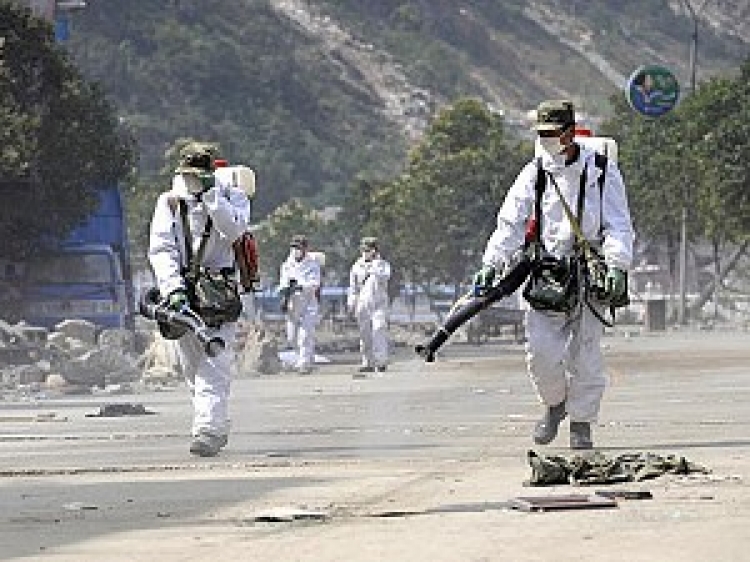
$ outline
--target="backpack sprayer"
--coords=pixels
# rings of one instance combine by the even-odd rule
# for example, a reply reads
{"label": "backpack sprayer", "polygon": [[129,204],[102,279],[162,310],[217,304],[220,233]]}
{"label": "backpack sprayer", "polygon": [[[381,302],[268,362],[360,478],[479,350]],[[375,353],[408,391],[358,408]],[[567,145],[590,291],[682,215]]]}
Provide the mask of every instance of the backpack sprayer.
{"label": "backpack sprayer", "polygon": [[168,308],[160,296],[159,290],[154,287],[144,293],[139,304],[139,311],[141,315],[148,319],[157,321],[162,334],[169,339],[177,339],[189,331],[195,335],[202,345],[207,355],[214,358],[226,347],[226,342],[221,338],[210,332],[207,326],[199,316],[187,306],[178,311]]}
{"label": "backpack sprayer", "polygon": [[[259,256],[257,242],[252,232],[246,231],[238,239],[233,242],[232,247],[235,258],[235,262],[238,269],[240,286],[245,293],[255,292],[260,281],[259,272]],[[250,202],[252,211],[252,205],[256,191],[256,176],[253,169],[243,165],[236,165],[230,166],[226,160],[217,158],[216,162],[215,176],[224,184],[245,192]]]}

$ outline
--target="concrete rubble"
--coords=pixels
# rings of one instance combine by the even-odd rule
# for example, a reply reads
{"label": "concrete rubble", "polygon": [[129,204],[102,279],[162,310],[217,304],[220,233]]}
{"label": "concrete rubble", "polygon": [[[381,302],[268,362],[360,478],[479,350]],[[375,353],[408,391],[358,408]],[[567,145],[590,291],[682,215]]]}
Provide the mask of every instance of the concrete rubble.
{"label": "concrete rubble", "polygon": [[23,387],[84,391],[97,387],[104,388],[109,385],[118,385],[140,381],[143,373],[141,368],[133,334],[126,330],[107,329],[101,330],[91,322],[71,319],[61,322],[52,330],[27,325],[22,322],[14,325],[0,321],[0,390],[11,390]]}

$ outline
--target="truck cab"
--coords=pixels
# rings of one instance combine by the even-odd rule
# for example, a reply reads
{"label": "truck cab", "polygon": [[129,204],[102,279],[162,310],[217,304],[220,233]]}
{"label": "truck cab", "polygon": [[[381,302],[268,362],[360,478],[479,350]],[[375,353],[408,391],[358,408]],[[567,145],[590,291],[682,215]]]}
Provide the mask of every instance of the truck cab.
{"label": "truck cab", "polygon": [[23,287],[23,317],[28,323],[49,328],[66,319],[86,319],[103,328],[123,328],[135,330],[135,311],[134,292],[124,207],[120,190],[116,185],[100,190],[98,208],[62,241],[51,245],[47,251],[31,258],[26,263]]}
{"label": "truck cab", "polygon": [[34,325],[50,328],[65,319],[83,319],[105,328],[133,328],[134,320],[132,308],[129,304],[129,281],[124,276],[119,257],[110,246],[102,244],[88,244],[90,245],[62,246],[57,253],[38,256],[29,262],[25,287],[26,321]]}

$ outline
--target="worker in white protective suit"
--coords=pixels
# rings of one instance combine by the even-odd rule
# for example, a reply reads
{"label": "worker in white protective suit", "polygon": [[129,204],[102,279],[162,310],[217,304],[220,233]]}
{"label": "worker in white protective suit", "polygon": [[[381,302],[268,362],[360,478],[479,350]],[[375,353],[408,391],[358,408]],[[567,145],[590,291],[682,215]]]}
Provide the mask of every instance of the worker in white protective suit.
{"label": "worker in white protective suit", "polygon": [[[631,265],[634,235],[623,179],[615,162],[596,157],[594,152],[574,142],[575,115],[572,103],[564,100],[554,100],[540,103],[537,112],[536,158],[524,167],[511,187],[497,216],[497,227],[487,243],[481,270],[474,276],[475,287],[480,290],[489,287],[522,247],[528,218],[535,216],[540,224],[536,224],[537,238],[554,263],[564,264],[580,245],[576,239],[576,229],[561,202],[561,194],[574,214],[580,233],[603,257],[606,274],[602,276],[602,290],[613,302],[627,297],[627,271]],[[583,296],[573,310],[557,311],[532,304],[525,317],[527,365],[532,383],[544,408],[544,414],[534,427],[533,439],[536,444],[548,444],[555,438],[560,424],[566,416],[570,416],[570,448],[588,449],[594,446],[590,426],[597,421],[606,380],[600,342],[604,327],[601,322],[604,306]],[[540,203],[536,204],[537,184],[541,177]],[[581,286],[577,286],[575,295],[590,294]],[[599,184],[599,176],[605,174],[603,183]],[[578,276],[578,285],[585,282]]]}
{"label": "worker in white protective suit", "polygon": [[309,243],[304,235],[295,235],[291,242],[289,255],[280,268],[280,293],[282,300],[282,309],[286,316],[287,342],[297,351],[294,367],[300,374],[308,374],[313,370],[315,351],[315,333],[319,318],[321,275],[321,267],[319,261],[309,253]]}
{"label": "worker in white protective suit", "polygon": [[[190,306],[191,298],[187,281],[188,261],[195,259],[203,239],[203,249],[200,261],[201,275],[217,274],[233,279],[234,256],[231,244],[249,227],[250,205],[247,197],[243,191],[218,183],[214,175],[216,145],[191,142],[180,150],[180,163],[175,172],[171,190],[160,195],[156,204],[151,224],[148,256],[160,294],[169,308],[179,311]],[[171,336],[162,329],[164,336],[176,338],[175,342],[179,367],[191,390],[193,407],[192,438],[189,449],[192,454],[203,456],[214,456],[227,444],[230,427],[229,405],[230,387],[230,367],[233,360],[232,344],[235,337],[235,323],[231,321],[219,322],[210,327],[228,345],[215,356],[209,357],[193,333],[189,332]]]}
{"label": "worker in white protective suit", "polygon": [[390,264],[380,256],[378,240],[373,237],[365,237],[361,243],[361,255],[351,267],[347,301],[347,307],[356,320],[359,328],[362,362],[359,373],[382,372],[386,371],[388,360],[387,311],[388,305],[388,284],[391,274]]}

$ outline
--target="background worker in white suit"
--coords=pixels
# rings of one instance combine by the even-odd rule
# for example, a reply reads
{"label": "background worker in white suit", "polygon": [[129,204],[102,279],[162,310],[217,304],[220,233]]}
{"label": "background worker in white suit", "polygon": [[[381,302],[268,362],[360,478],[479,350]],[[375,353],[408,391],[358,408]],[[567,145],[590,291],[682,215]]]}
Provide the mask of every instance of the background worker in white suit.
{"label": "background worker in white suit", "polygon": [[388,302],[388,284],[391,274],[390,264],[380,256],[378,240],[372,236],[362,239],[361,246],[362,254],[353,265],[350,271],[350,279],[347,302],[348,309],[355,317],[359,326],[362,363],[359,371],[363,373],[376,371],[385,372],[388,361],[387,312]]}
{"label": "background worker in white suit", "polygon": [[319,317],[319,291],[321,284],[321,269],[320,262],[308,252],[308,239],[302,235],[295,235],[290,244],[290,254],[280,267],[280,292],[282,300],[282,309],[286,316],[287,339],[289,344],[296,349],[297,355],[294,368],[302,374],[310,373],[314,364],[315,332]]}

